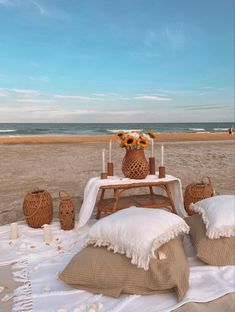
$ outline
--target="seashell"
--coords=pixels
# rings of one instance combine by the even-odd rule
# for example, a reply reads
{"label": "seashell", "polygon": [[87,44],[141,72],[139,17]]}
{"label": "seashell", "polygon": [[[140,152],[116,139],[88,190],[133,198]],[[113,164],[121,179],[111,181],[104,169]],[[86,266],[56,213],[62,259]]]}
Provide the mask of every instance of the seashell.
{"label": "seashell", "polygon": [[79,308],[75,308],[75,310],[74,308],[72,312],[81,312],[83,311]]}
{"label": "seashell", "polygon": [[44,287],[43,291],[47,293],[49,293],[51,290],[51,288],[47,286],[45,287]]}
{"label": "seashell", "polygon": [[40,271],[40,266],[35,266],[33,269],[34,272]]}
{"label": "seashell", "polygon": [[95,309],[93,308],[89,308],[85,311],[88,312],[99,312]]}
{"label": "seashell", "polygon": [[158,251],[158,256],[159,260],[163,260],[167,259],[167,257],[162,251]]}
{"label": "seashell", "polygon": [[25,245],[27,244],[23,243],[19,246],[19,249],[24,250],[28,247]]}
{"label": "seashell", "polygon": [[4,291],[5,287],[4,286],[0,286],[0,293],[2,293]]}
{"label": "seashell", "polygon": [[2,302],[6,302],[10,300],[12,297],[13,299],[13,293],[9,293],[11,294],[6,294],[1,300]]}
{"label": "seashell", "polygon": [[95,311],[96,312],[102,312],[103,310],[103,304],[100,302],[93,302],[89,304],[88,307],[87,306],[89,312],[94,312],[89,310],[90,309],[91,309]]}

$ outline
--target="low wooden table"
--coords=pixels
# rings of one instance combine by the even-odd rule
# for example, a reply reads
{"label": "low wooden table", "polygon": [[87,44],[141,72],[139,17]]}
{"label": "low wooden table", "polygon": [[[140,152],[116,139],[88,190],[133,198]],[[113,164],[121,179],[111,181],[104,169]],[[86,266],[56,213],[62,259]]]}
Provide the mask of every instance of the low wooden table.
{"label": "low wooden table", "polygon": [[[168,208],[174,213],[176,213],[176,210],[172,196],[169,185],[176,182],[174,181],[160,181],[156,182],[152,181],[145,182],[141,182],[130,184],[113,184],[108,185],[100,186],[101,194],[100,198],[97,204],[97,212],[96,217],[97,219],[108,214],[116,212],[118,210],[132,206],[142,207],[157,208],[161,208],[163,207]],[[122,193],[127,190],[139,188],[144,188],[142,187],[149,188],[150,193],[141,195],[133,195],[124,197],[120,197]],[[105,192],[108,190],[113,190],[114,194],[114,197],[105,199]],[[165,196],[154,193],[154,188],[160,188],[164,190],[166,194]]]}

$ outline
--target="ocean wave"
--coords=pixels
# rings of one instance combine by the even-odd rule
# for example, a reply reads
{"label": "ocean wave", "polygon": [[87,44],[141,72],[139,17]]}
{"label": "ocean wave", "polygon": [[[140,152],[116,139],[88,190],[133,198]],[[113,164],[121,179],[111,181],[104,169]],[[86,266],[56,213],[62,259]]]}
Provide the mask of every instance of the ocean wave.
{"label": "ocean wave", "polygon": [[111,133],[118,133],[120,131],[128,132],[135,131],[143,131],[143,129],[106,129],[106,132]]}
{"label": "ocean wave", "polygon": [[228,131],[228,128],[213,128],[214,131]]}
{"label": "ocean wave", "polygon": [[2,133],[15,132],[18,130],[12,129],[1,129],[0,132]]}
{"label": "ocean wave", "polygon": [[199,132],[203,131],[204,133],[205,129],[203,128],[189,128],[187,129],[195,132]]}

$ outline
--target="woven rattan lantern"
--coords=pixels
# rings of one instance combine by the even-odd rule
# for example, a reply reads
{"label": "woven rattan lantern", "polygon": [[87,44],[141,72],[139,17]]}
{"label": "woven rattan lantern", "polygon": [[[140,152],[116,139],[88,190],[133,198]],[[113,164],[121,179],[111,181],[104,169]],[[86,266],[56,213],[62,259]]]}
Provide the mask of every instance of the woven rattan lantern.
{"label": "woven rattan lantern", "polygon": [[28,225],[33,228],[40,228],[42,225],[51,223],[53,216],[53,200],[49,192],[48,192],[44,190],[37,190],[30,193],[27,193],[24,199],[23,206],[23,211]]}
{"label": "woven rattan lantern", "polygon": [[203,177],[201,182],[197,183],[192,183],[187,186],[185,190],[184,199],[184,205],[185,209],[189,215],[192,215],[197,213],[193,211],[189,208],[189,207],[191,203],[195,203],[203,199],[214,196],[214,190],[209,177]]}
{"label": "woven rattan lantern", "polygon": [[70,230],[74,228],[75,220],[75,210],[73,202],[71,197],[67,192],[63,191],[62,190],[59,194],[60,201],[59,212],[59,217],[61,228],[61,229],[66,230]]}

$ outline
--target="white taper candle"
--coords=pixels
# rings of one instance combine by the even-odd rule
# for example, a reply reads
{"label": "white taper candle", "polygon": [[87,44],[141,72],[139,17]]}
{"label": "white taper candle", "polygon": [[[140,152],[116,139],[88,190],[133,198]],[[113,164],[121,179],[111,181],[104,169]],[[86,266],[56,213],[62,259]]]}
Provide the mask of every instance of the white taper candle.
{"label": "white taper candle", "polygon": [[51,226],[47,224],[44,224],[43,227],[43,239],[45,243],[50,244],[52,240],[51,230]]}
{"label": "white taper candle", "polygon": [[161,165],[163,168],[164,164],[164,146],[162,143],[161,148]]}
{"label": "white taper candle", "polygon": [[102,152],[102,172],[106,172],[105,167],[105,149],[103,149]]}
{"label": "white taper candle", "polygon": [[111,164],[112,160],[112,140],[110,140],[109,143],[109,161]]}
{"label": "white taper candle", "polygon": [[154,141],[155,140],[151,139],[151,157],[154,157]]}
{"label": "white taper candle", "polygon": [[10,239],[12,240],[17,238],[18,236],[18,227],[17,223],[11,223],[10,228]]}

